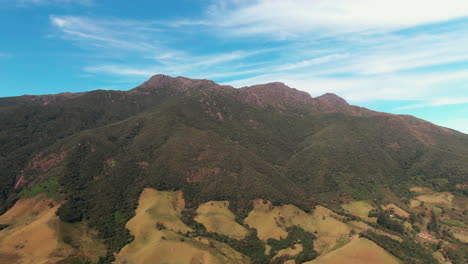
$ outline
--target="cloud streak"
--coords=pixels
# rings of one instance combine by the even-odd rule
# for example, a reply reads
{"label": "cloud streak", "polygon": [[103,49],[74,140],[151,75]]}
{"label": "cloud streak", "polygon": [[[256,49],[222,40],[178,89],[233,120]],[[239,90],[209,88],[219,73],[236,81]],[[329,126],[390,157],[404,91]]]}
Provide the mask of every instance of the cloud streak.
{"label": "cloud streak", "polygon": [[468,97],[448,97],[446,98],[440,98],[428,101],[423,103],[410,105],[397,108],[398,110],[411,109],[429,107],[445,106],[450,105],[468,104]]}
{"label": "cloud streak", "polygon": [[354,1],[344,0],[331,1],[327,0],[292,0],[288,1],[276,0],[236,1],[219,0],[208,10],[211,17],[219,24],[230,29],[231,33],[241,35],[254,35],[263,34],[282,39],[300,37],[304,34],[313,32],[322,35],[353,33],[365,33],[386,32],[428,24],[443,22],[468,16],[468,2],[461,0],[449,0],[445,1],[433,0],[396,0],[392,1],[384,0],[358,0]]}

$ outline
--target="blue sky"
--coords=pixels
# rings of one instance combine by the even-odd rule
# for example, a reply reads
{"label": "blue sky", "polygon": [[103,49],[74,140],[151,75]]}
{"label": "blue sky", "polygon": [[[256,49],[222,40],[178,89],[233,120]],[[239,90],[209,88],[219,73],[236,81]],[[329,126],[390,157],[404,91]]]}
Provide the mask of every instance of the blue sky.
{"label": "blue sky", "polygon": [[377,110],[399,114],[409,114],[468,133],[468,0],[288,0],[174,0],[170,1],[72,0],[0,0],[0,96],[85,91],[99,89],[131,89],[157,73],[195,78],[204,78],[238,87],[275,81],[280,81],[316,96],[329,92],[334,92],[354,104]]}

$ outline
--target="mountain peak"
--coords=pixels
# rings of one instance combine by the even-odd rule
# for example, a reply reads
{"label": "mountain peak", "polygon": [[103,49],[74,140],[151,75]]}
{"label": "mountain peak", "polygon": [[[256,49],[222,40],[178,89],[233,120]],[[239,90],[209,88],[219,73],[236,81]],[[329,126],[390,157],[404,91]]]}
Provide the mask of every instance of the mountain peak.
{"label": "mountain peak", "polygon": [[296,107],[300,105],[304,105],[308,104],[313,103],[312,98],[308,93],[290,87],[280,82],[274,82],[270,83],[262,84],[246,87],[239,88],[244,94],[246,101],[254,101],[260,105],[270,105],[281,109],[285,109],[291,107]]}
{"label": "mountain peak", "polygon": [[214,82],[210,80],[202,79],[192,79],[185,77],[177,76],[179,77],[173,77],[166,75],[158,74],[153,76],[148,80],[141,85],[134,89],[134,91],[143,91],[147,92],[156,89],[168,87],[173,89],[179,92],[184,92],[190,90],[194,88],[210,88],[220,86]]}
{"label": "mountain peak", "polygon": [[320,101],[325,102],[332,105],[345,106],[349,105],[346,100],[333,93],[327,93],[315,98]]}

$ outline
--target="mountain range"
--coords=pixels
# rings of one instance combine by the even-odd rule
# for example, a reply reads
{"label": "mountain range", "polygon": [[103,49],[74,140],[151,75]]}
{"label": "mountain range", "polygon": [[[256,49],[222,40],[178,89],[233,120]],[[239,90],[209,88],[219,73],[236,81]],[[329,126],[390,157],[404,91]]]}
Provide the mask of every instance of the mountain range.
{"label": "mountain range", "polygon": [[465,189],[456,187],[467,183],[468,171],[468,135],[407,115],[396,115],[374,111],[349,104],[341,97],[330,93],[315,97],[281,83],[271,83],[239,88],[218,84],[213,81],[155,75],[140,86],[127,91],[98,90],[89,92],[0,98],[0,212],[6,212],[20,199],[44,192],[58,200],[67,201],[56,211],[61,220],[68,223],[85,222],[97,231],[107,246],[110,256],[133,239],[125,225],[134,216],[140,194],[146,187],[168,192],[182,190],[187,208],[196,208],[201,204],[214,200],[230,202],[235,214],[248,214],[254,199],[270,200],[273,206],[291,204],[307,212],[319,204],[338,211],[341,204],[355,200],[369,200],[378,203],[396,197],[402,201],[409,201],[412,197],[410,186],[425,186],[440,192],[455,192],[466,196]]}

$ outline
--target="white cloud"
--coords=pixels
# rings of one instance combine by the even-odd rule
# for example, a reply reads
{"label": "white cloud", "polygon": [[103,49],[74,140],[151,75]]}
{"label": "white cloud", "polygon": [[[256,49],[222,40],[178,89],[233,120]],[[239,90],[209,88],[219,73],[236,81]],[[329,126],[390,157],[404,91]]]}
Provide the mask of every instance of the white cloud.
{"label": "white cloud", "polygon": [[115,75],[126,76],[136,76],[149,77],[155,74],[156,73],[160,72],[159,69],[153,68],[144,69],[140,69],[119,65],[100,65],[98,66],[93,66],[87,67],[86,66],[85,71],[92,73],[99,73]]}
{"label": "white cloud", "polygon": [[370,32],[383,32],[451,20],[468,16],[468,2],[464,0],[413,0],[409,1],[405,0],[333,0],[291,0],[287,1],[279,0],[233,1],[220,0],[208,10],[218,24],[231,28],[235,34],[245,35],[266,34],[281,38],[298,37],[303,37],[303,33],[312,32],[327,35],[333,33]]}
{"label": "white cloud", "polygon": [[411,109],[429,107],[433,107],[450,105],[467,104],[468,104],[468,97],[448,97],[444,98],[439,98],[427,101],[427,102],[416,104],[401,107],[397,108],[400,110],[407,109]]}
{"label": "white cloud", "polygon": [[[62,37],[75,41],[85,48],[91,48],[117,55],[115,56],[123,56],[123,51],[130,53],[138,59],[146,59],[159,66],[158,68],[153,65],[146,67],[148,69],[129,69],[132,67],[119,65],[104,65],[86,68],[89,71],[94,71],[102,73],[106,73],[128,75],[147,75],[143,73],[155,70],[155,68],[167,73],[182,73],[197,70],[205,69],[212,66],[229,63],[250,57],[274,51],[275,49],[270,48],[247,51],[243,50],[234,50],[223,52],[209,53],[205,55],[193,55],[183,50],[178,50],[171,48],[167,41],[167,37],[165,33],[157,27],[153,21],[144,21],[113,19],[94,19],[85,17],[69,16],[50,16],[51,23],[60,31]],[[116,70],[124,68],[126,70]]]}
{"label": "white cloud", "polygon": [[284,64],[276,69],[278,71],[284,71],[295,70],[312,66],[315,66],[339,60],[345,58],[346,58],[350,55],[348,54],[330,54],[332,55],[327,55],[322,57],[318,57],[297,62]]}
{"label": "white cloud", "polygon": [[77,41],[81,41],[85,46],[100,47],[127,50],[132,51],[149,52],[160,51],[155,39],[148,39],[146,24],[137,21],[115,20],[106,20],[92,19],[83,17],[71,16],[51,16],[50,19],[53,25],[57,27],[64,35],[64,37]]}

